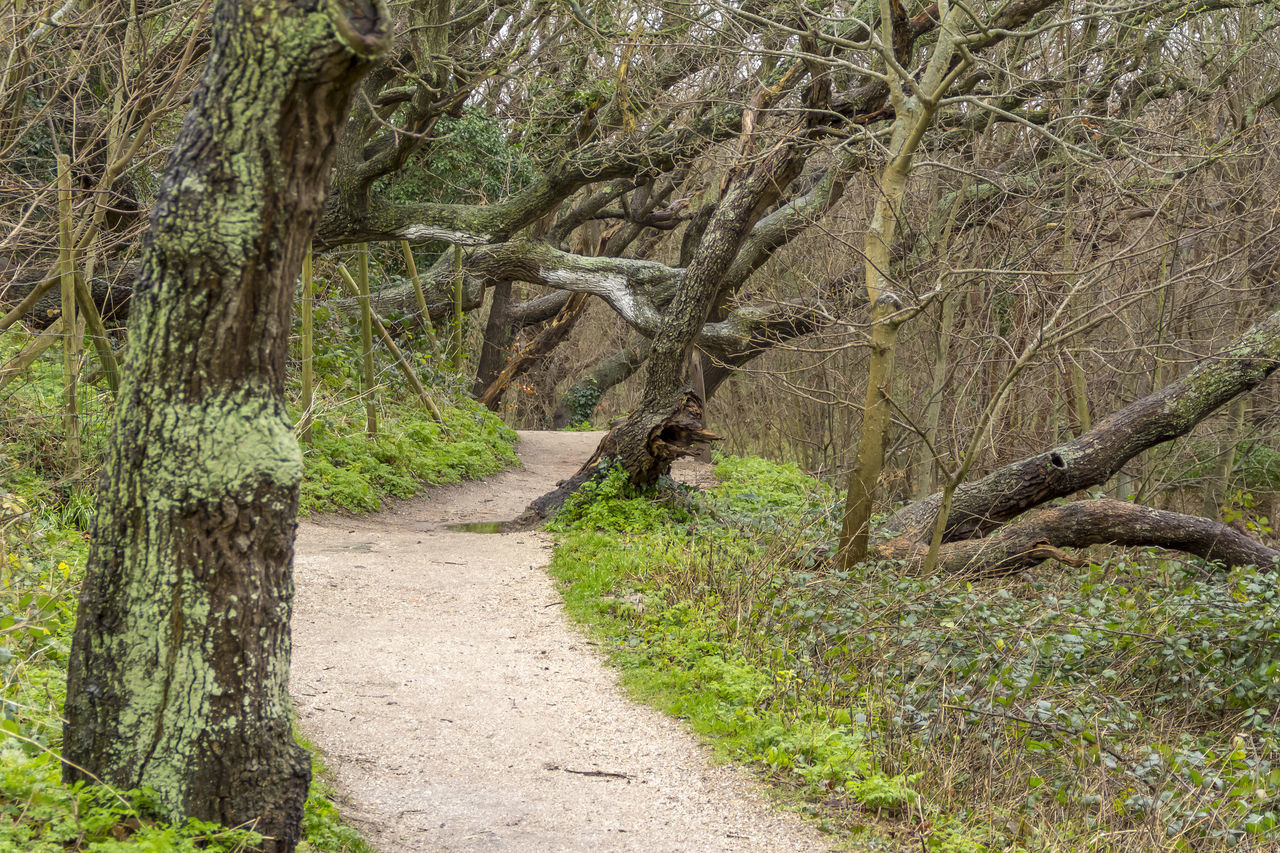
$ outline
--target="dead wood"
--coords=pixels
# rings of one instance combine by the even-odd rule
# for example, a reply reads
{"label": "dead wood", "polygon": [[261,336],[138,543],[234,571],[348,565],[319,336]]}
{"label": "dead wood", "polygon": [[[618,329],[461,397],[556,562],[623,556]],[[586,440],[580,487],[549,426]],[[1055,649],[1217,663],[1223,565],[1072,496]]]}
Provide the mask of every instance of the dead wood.
{"label": "dead wood", "polygon": [[[1074,566],[1084,562],[1059,550],[1097,545],[1154,546],[1188,553],[1229,566],[1255,565],[1268,567],[1280,558],[1280,552],[1255,540],[1235,528],[1212,520],[1108,498],[1041,509],[1005,526],[986,537],[948,543],[941,550],[938,569],[946,574],[989,576],[1016,574],[1053,558]],[[876,546],[879,557],[905,561],[911,569],[921,567],[929,547],[905,533]]]}
{"label": "dead wood", "polygon": [[613,465],[618,465],[628,472],[633,483],[646,485],[669,473],[671,464],[680,457],[696,455],[711,442],[721,440],[722,436],[705,429],[703,402],[693,391],[684,391],[673,406],[657,412],[641,407],[605,436],[590,459],[570,478],[557,484],[557,488],[535,500],[515,523],[522,528],[533,527],[548,519],[575,491]]}

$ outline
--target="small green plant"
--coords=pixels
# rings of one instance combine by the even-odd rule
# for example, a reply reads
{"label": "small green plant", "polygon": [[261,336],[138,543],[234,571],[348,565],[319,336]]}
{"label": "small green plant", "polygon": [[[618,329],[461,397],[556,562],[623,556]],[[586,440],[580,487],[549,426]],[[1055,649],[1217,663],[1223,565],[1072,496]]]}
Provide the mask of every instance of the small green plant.
{"label": "small green plant", "polygon": [[1229,524],[1235,523],[1241,525],[1254,536],[1274,536],[1269,517],[1257,511],[1257,501],[1252,493],[1241,489],[1237,489],[1232,491],[1228,501],[1222,512],[1223,521]]}
{"label": "small green plant", "polygon": [[920,800],[920,795],[910,786],[919,779],[919,773],[909,777],[898,776],[890,777],[879,774],[874,774],[864,779],[850,780],[845,783],[846,790],[856,798],[868,810],[900,816]]}
{"label": "small green plant", "polygon": [[589,420],[584,420],[561,428],[560,431],[565,432],[583,432],[594,431],[596,428]]}
{"label": "small green plant", "polygon": [[330,772],[316,746],[295,730],[295,739],[311,753],[312,767],[312,780],[305,807],[303,821],[304,838],[298,847],[299,853],[374,853],[373,849],[365,842],[353,828],[343,822],[333,801],[337,796]]}
{"label": "small green plant", "polygon": [[586,483],[568,499],[548,525],[551,531],[594,530],[639,533],[655,530],[670,524],[686,523],[693,518],[682,501],[681,492],[672,484],[647,491],[639,489],[631,484],[625,470],[617,466],[606,468],[604,475]]}
{"label": "small green plant", "polygon": [[61,768],[57,756],[48,751],[34,755],[5,746],[0,749],[0,850],[19,850],[31,853],[64,853],[68,851],[99,851],[103,853],[143,853],[212,851],[216,853],[240,853],[257,848],[263,839],[254,832],[229,829],[203,821],[191,820],[175,826],[162,818],[149,791],[116,792],[104,786],[64,785],[60,782]]}
{"label": "small green plant", "polygon": [[595,379],[589,376],[585,381],[576,383],[567,391],[562,399],[562,403],[568,410],[570,423],[589,429],[596,408],[599,403],[603,393]]}

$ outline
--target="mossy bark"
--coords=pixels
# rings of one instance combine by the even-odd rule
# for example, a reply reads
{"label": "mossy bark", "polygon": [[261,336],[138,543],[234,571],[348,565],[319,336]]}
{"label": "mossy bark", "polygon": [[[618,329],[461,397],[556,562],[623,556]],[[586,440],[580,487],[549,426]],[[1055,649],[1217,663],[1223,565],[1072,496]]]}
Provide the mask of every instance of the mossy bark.
{"label": "mossy bark", "polygon": [[[1280,366],[1280,311],[1265,318],[1238,339],[1172,383],[1110,415],[1081,436],[1049,450],[998,469],[979,480],[964,484],[956,491],[954,507],[945,528],[943,542],[957,541],[986,535],[1005,522],[1048,501],[1105,483],[1120,467],[1142,451],[1187,434],[1198,423],[1242,393],[1253,389]],[[928,539],[941,498],[936,494],[899,510],[885,525],[888,530]]]}
{"label": "mossy bark", "polygon": [[[1125,546],[1153,546],[1182,551],[1231,566],[1254,565],[1268,567],[1280,559],[1280,550],[1273,549],[1226,525],[1210,519],[1153,508],[1110,498],[1100,498],[1040,509],[981,538],[950,543],[941,549],[938,569],[950,575],[1000,576],[1019,573],[1052,558],[1075,566],[1083,565],[1087,561],[1061,552],[1061,547],[1080,548],[1101,544]],[[880,556],[904,561],[908,566],[928,572],[926,554],[929,547],[904,534],[878,547]]]}
{"label": "mossy bark", "polygon": [[302,464],[283,400],[291,299],[304,252],[321,210],[325,177],[354,86],[388,42],[386,7],[362,0],[313,4],[224,2],[215,9],[209,65],[171,154],[147,236],[134,299],[124,381],[102,476],[90,558],[70,660],[64,738],[66,779],[106,782],[120,788],[151,786],[170,815],[252,826],[269,838],[268,851],[290,851],[296,845],[310,772],[307,755],[292,739],[288,697],[293,539]]}

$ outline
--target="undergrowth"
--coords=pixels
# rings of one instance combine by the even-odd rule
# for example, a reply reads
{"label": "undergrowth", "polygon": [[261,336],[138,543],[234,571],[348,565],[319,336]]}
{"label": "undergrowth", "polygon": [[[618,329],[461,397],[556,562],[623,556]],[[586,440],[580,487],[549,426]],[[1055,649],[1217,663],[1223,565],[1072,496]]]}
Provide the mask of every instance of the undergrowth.
{"label": "undergrowth", "polygon": [[[67,662],[88,543],[84,533],[64,525],[58,506],[31,506],[10,492],[0,503],[0,686],[0,851],[130,853],[213,851],[224,853],[255,850],[261,840],[255,833],[195,820],[176,826],[164,819],[150,792],[144,790],[118,791],[105,786],[63,785],[59,749]],[[355,831],[340,821],[323,768],[317,762],[304,816],[302,853],[372,853]]]}
{"label": "undergrowth", "polygon": [[[69,471],[56,403],[61,394],[61,363],[47,356],[35,364],[21,385],[9,386],[4,399],[10,413],[0,424],[0,711],[0,851],[131,853],[182,851],[253,851],[262,840],[253,833],[193,820],[176,826],[163,819],[152,795],[146,790],[117,791],[105,786],[63,785],[59,751],[67,662],[93,514],[93,484],[107,438],[109,401],[90,385],[81,385],[83,454],[78,467]],[[445,431],[419,406],[384,401],[379,439],[370,442],[363,432],[363,404],[319,406],[311,446],[304,446],[305,474],[300,505],[310,511],[377,509],[385,496],[408,496],[425,485],[482,476],[514,462],[514,435],[496,417],[472,404],[444,405]],[[313,752],[314,779],[304,811],[302,853],[372,853],[352,828],[343,824],[332,801],[334,791]],[[0,337],[0,355],[22,343],[18,335]]]}
{"label": "undergrowth", "polygon": [[354,400],[319,411],[312,425],[312,442],[303,445],[305,473],[300,502],[301,513],[332,511],[367,512],[379,510],[385,497],[408,498],[427,486],[482,478],[516,463],[515,433],[491,412],[472,400],[443,407],[444,425],[436,423],[419,403],[381,406],[377,437],[371,438],[365,433],[365,410],[362,401]]}
{"label": "undergrowth", "polygon": [[1275,851],[1280,843],[1280,578],[1274,570],[1213,571],[1213,567],[1144,553],[1114,555],[1082,570],[1044,566],[1031,581],[972,582],[909,576],[893,563],[868,563],[847,574],[831,569],[834,495],[795,469],[758,460],[718,459],[718,485],[700,495],[668,484],[654,496],[636,494],[617,471],[567,506],[551,525],[562,536],[551,568],[565,587],[569,611],[604,637],[631,690],[686,720],[722,753],[747,761],[778,782],[829,828],[854,835],[890,835],[909,849],[932,851],[1024,850],[1028,851],[1229,850]]}

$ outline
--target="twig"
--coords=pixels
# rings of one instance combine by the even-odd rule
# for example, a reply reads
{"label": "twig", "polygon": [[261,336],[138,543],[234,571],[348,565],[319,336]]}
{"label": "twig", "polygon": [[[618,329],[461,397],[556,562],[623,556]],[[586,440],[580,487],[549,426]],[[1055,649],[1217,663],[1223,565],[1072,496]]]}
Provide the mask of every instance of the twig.
{"label": "twig", "polygon": [[614,778],[630,780],[634,777],[629,774],[609,771],[594,770],[588,771],[578,770],[562,767],[549,762],[543,765],[546,770],[558,770],[577,775],[599,778]]}

